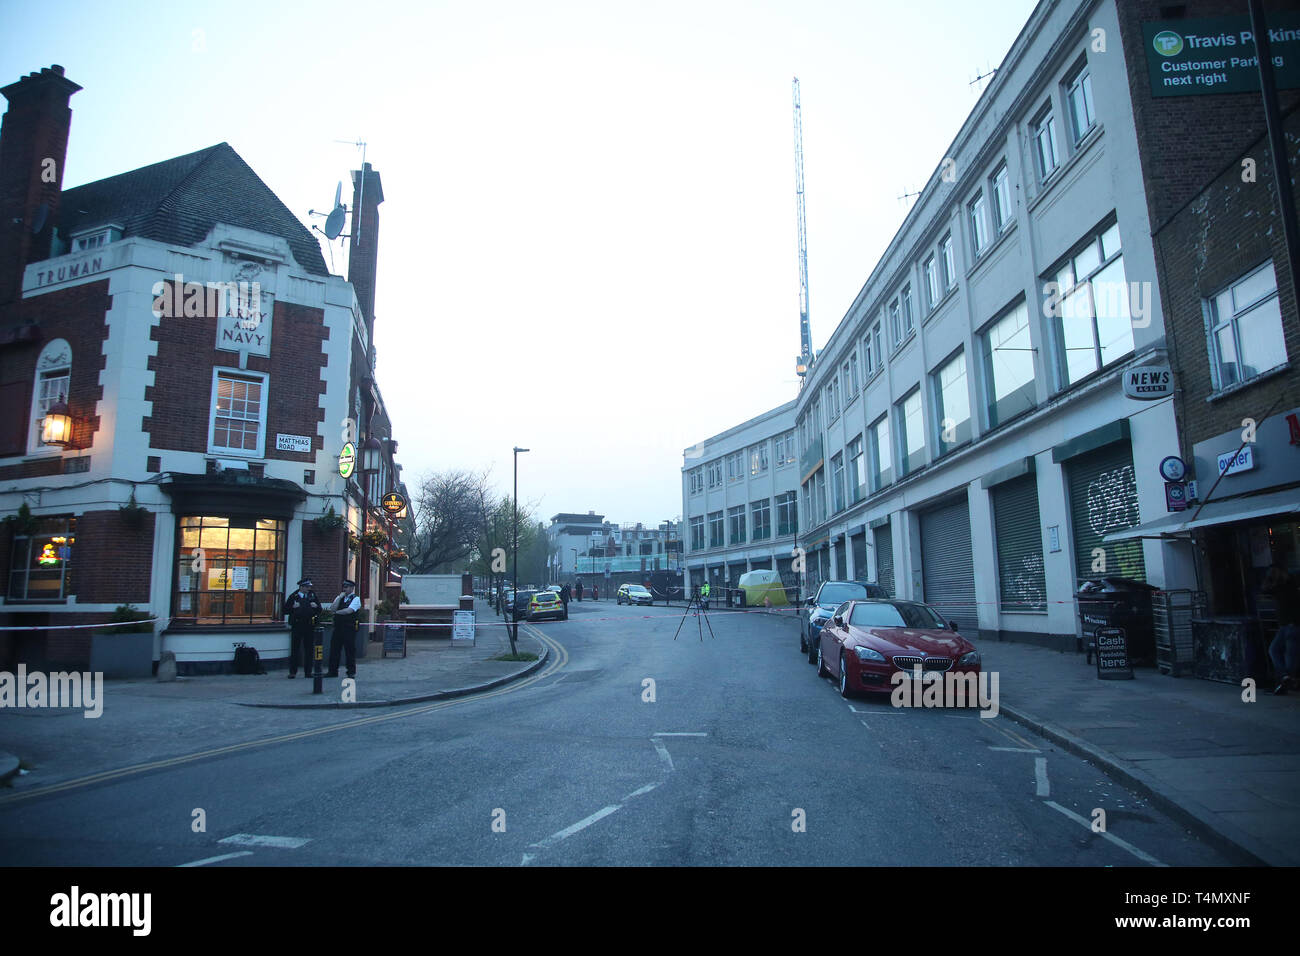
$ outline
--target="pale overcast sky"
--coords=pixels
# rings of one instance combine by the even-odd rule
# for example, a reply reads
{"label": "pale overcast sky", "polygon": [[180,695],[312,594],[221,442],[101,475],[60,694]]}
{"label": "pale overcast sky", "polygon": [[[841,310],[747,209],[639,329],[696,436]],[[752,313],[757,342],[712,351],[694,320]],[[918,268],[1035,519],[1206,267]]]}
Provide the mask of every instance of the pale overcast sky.
{"label": "pale overcast sky", "polygon": [[[520,496],[541,514],[594,510],[624,524],[679,516],[682,449],[796,396],[799,340],[791,78],[801,78],[813,347],[827,341],[907,212],[900,196],[926,183],[985,84],[969,82],[999,63],[1035,6],[1030,0],[875,2],[712,2],[198,3],[0,2],[0,84],[57,62],[77,84],[64,186],[75,186],[227,141],[305,223],[309,208],[329,209],[337,183],[359,164],[358,137],[383,181],[376,335],[378,370],[408,484],[428,470],[490,468],[499,490],[510,491],[512,445],[533,449],[520,457]],[[332,269],[345,274],[346,252],[336,242]]]}

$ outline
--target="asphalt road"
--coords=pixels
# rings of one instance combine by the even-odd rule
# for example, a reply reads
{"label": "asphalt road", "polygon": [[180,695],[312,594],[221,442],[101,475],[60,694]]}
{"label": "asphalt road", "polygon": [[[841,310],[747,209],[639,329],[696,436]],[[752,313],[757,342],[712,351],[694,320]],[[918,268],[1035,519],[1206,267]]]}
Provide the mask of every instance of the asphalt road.
{"label": "asphalt road", "polygon": [[[1204,866],[1236,863],[1086,763],[1002,717],[984,719],[974,710],[895,709],[885,701],[844,700],[801,656],[794,622],[763,613],[711,613],[712,636],[690,618],[674,641],[683,610],[572,603],[570,620],[535,625],[552,643],[552,659],[538,675],[481,696],[385,711],[313,714],[306,736],[300,711],[279,735],[265,736],[284,712],[269,712],[257,746],[72,785],[49,795],[0,795],[0,862],[9,865],[647,865]],[[1106,833],[1090,828],[1097,808],[1105,811]],[[1004,696],[1015,675],[1001,675]]]}

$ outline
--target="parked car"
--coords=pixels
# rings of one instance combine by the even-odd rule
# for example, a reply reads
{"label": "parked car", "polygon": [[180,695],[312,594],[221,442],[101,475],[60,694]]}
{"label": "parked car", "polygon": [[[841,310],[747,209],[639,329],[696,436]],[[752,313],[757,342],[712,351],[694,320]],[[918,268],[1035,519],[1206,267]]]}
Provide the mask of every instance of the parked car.
{"label": "parked car", "polygon": [[532,593],[527,615],[529,621],[538,620],[547,617],[562,620],[567,620],[567,609],[561,601],[558,594],[552,590],[548,589]]}
{"label": "parked car", "polygon": [[840,606],[818,634],[816,655],[818,676],[832,676],[838,680],[841,696],[848,697],[857,692],[891,693],[894,689],[893,676],[899,670],[909,675],[952,672],[974,674],[977,682],[981,665],[980,656],[974,645],[959,634],[955,622],[946,623],[932,607],[919,602],[886,599],[850,601]]}
{"label": "parked car", "polygon": [[643,604],[652,605],[655,601],[652,593],[642,585],[632,584],[625,584],[620,586],[616,594],[616,604],[639,605]]}
{"label": "parked car", "polygon": [[512,620],[517,620],[528,616],[530,609],[532,597],[538,592],[521,589],[508,596],[506,609],[508,617]]}
{"label": "parked car", "polygon": [[822,583],[813,597],[809,598],[806,604],[808,611],[800,614],[800,651],[806,653],[809,663],[815,662],[817,639],[823,625],[830,619],[837,608],[847,601],[871,598],[887,599],[889,595],[879,585],[868,582],[842,581],[827,581]]}

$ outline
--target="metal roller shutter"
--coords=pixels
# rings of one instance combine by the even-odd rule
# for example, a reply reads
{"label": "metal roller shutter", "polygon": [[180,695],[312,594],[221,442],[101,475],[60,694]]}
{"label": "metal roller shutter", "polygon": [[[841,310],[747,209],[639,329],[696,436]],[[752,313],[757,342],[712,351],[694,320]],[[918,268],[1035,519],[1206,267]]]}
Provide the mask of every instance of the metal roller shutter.
{"label": "metal roller shutter", "polygon": [[891,598],[895,595],[893,568],[893,552],[891,526],[887,524],[874,529],[873,533],[876,562],[876,581]]}
{"label": "metal roller shutter", "polygon": [[954,503],[920,513],[924,600],[941,612],[945,620],[956,621],[963,636],[975,638],[978,629],[968,501],[964,498]]}
{"label": "metal roller shutter", "polygon": [[[1117,442],[1067,461],[1067,470],[1075,550],[1077,583],[1087,579],[1103,576],[1116,576],[1146,581],[1141,540],[1104,543],[1101,539],[1107,534],[1134,526],[1140,521],[1130,442]],[[1104,570],[1093,571],[1094,562],[1101,556],[1093,554],[1096,548],[1105,552]]]}
{"label": "metal roller shutter", "polygon": [[856,535],[851,538],[851,543],[855,574],[855,579],[863,581],[868,580],[868,566],[866,552],[866,538],[865,533],[861,535]]}
{"label": "metal roller shutter", "polygon": [[995,486],[991,491],[994,514],[1001,604],[1003,610],[1026,611],[1046,610],[1044,561],[1036,476],[1029,474]]}

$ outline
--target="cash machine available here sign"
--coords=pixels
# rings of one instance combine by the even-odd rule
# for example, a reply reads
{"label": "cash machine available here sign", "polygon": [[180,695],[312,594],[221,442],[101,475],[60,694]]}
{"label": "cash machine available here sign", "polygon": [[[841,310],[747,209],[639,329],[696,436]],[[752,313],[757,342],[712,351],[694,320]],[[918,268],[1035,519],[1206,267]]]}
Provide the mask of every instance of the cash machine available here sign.
{"label": "cash machine available here sign", "polygon": [[[1177,96],[1260,91],[1255,43],[1248,15],[1153,22],[1142,25],[1152,96]],[[1300,88],[1300,13],[1268,13],[1267,18],[1276,83],[1279,89]]]}

